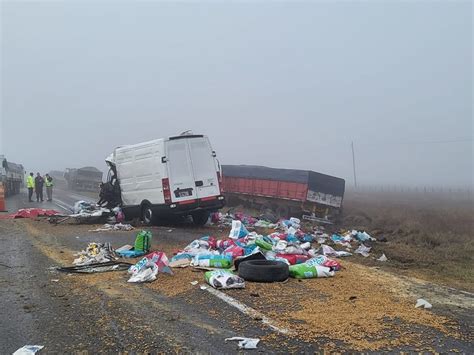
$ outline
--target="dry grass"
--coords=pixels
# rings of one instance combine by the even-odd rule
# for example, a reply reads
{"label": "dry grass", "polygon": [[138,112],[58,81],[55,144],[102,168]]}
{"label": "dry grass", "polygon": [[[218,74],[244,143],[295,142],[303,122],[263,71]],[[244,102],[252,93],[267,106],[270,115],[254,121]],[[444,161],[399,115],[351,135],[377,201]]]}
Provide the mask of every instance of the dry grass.
{"label": "dry grass", "polygon": [[[344,227],[349,228],[366,229],[378,238],[386,237],[387,243],[375,243],[373,253],[379,255],[383,252],[391,261],[391,265],[426,278],[450,285],[474,291],[474,205],[472,200],[466,199],[457,200],[434,196],[429,196],[418,194],[358,193],[360,194],[348,194],[344,203]],[[374,260],[363,260],[366,264]]]}

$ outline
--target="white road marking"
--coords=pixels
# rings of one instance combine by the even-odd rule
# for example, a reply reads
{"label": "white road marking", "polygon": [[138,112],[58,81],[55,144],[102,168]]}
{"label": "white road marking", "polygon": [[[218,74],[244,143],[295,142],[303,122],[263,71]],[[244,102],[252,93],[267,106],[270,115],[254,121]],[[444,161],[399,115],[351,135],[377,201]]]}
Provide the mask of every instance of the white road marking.
{"label": "white road marking", "polygon": [[56,198],[51,202],[56,205],[62,209],[68,212],[73,212],[73,207],[60,200],[59,200]]}
{"label": "white road marking", "polygon": [[283,334],[287,334],[291,332],[287,329],[278,327],[274,321],[264,315],[260,312],[248,306],[220,291],[209,286],[202,288],[205,285],[201,285],[201,289],[205,290],[237,309],[241,312],[255,319],[259,319],[273,330]]}

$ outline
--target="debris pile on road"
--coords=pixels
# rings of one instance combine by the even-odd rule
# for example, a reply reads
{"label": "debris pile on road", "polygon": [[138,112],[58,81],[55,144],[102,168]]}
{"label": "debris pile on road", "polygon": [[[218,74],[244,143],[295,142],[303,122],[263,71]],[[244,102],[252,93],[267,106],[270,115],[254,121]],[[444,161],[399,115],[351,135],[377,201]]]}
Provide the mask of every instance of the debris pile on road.
{"label": "debris pile on road", "polygon": [[[235,214],[240,219],[235,219],[230,222],[231,229],[227,239],[220,239],[210,236],[205,236],[192,242],[173,256],[170,263],[170,267],[182,267],[191,266],[205,270],[226,269],[225,274],[219,274],[220,278],[224,276],[231,278],[230,269],[236,270],[241,278],[245,280],[261,282],[284,281],[287,277],[302,278],[333,277],[341,267],[339,262],[328,257],[332,256],[339,257],[352,255],[351,250],[354,243],[359,246],[354,252],[367,257],[371,247],[362,244],[375,241],[367,232],[354,230],[328,236],[322,227],[314,227],[308,232],[303,231],[299,218],[291,218],[287,220],[282,220],[277,224],[255,219],[242,214]],[[254,231],[250,232],[247,227],[260,225],[266,228],[273,227],[274,232],[267,235],[261,235]],[[220,214],[212,216],[214,222],[219,221],[228,224],[227,217]],[[221,282],[212,284],[206,276],[206,281],[216,288],[224,288]],[[347,250],[337,250],[326,244],[330,242],[335,246],[343,247]],[[285,271],[280,265],[285,264]],[[247,266],[242,268],[238,264]]]}
{"label": "debris pile on road", "polygon": [[58,267],[57,270],[62,272],[73,273],[95,273],[113,271],[123,271],[128,270],[131,264],[119,261],[108,261],[110,262],[95,263],[84,265],[79,265],[67,267]]}
{"label": "debris pile on road", "polygon": [[245,288],[245,281],[240,277],[236,275],[232,272],[227,270],[215,270],[211,271],[207,271],[205,274],[205,279],[209,285],[217,289],[224,289],[241,288]]}
{"label": "debris pile on road", "polygon": [[150,250],[151,246],[152,232],[143,230],[138,232],[136,236],[134,246],[125,245],[115,250],[116,254],[122,257],[133,258],[142,256]]}
{"label": "debris pile on road", "polygon": [[216,225],[222,227],[226,227],[231,226],[233,221],[237,220],[247,226],[253,227],[268,228],[277,228],[277,220],[274,216],[266,215],[262,215],[257,218],[246,214],[242,212],[237,212],[233,213],[230,211],[224,214],[220,212],[216,212],[211,215],[211,224]]}
{"label": "debris pile on road", "polygon": [[116,223],[118,224],[107,224],[109,223],[105,224],[101,227],[93,230],[90,230],[90,232],[94,232],[113,231],[129,231],[134,229],[134,227],[132,225],[128,224]]}
{"label": "debris pile on road", "polygon": [[[134,228],[130,225],[121,223],[125,221],[125,215],[119,206],[112,209],[105,208],[95,203],[82,200],[75,202],[72,214],[63,214],[57,213],[49,219],[49,222],[53,224],[60,224],[67,221],[71,221],[77,224],[91,224],[108,222],[102,228],[109,228],[106,230],[130,230]],[[105,231],[102,229],[98,229],[94,232]],[[113,228],[109,226],[114,226]]]}
{"label": "debris pile on road", "polygon": [[16,212],[11,214],[1,215],[0,214],[0,219],[8,219],[29,218],[34,219],[40,217],[47,217],[51,216],[58,215],[61,213],[55,210],[36,208],[28,208],[26,209],[20,209]]}
{"label": "debris pile on road", "polygon": [[73,214],[69,215],[72,217],[80,216],[83,217],[100,217],[104,215],[109,216],[114,213],[110,209],[102,207],[94,203],[84,201],[80,200],[82,201],[77,201],[74,205],[73,210]]}
{"label": "debris pile on road", "polygon": [[152,252],[139,261],[128,269],[128,273],[132,275],[131,276],[128,281],[128,282],[132,283],[149,282],[156,280],[156,277],[159,272],[172,274],[168,259],[165,253],[161,252]]}
{"label": "debris pile on road", "polygon": [[109,243],[89,243],[86,249],[74,255],[79,257],[73,261],[73,265],[86,265],[98,263],[103,263],[112,261],[117,259],[116,255],[113,249]]}

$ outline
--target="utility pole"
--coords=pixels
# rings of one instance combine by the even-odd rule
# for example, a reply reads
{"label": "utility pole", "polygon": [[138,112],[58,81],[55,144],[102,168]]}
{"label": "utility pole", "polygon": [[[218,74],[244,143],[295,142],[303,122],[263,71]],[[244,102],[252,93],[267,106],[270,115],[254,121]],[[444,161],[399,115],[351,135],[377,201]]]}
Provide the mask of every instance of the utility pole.
{"label": "utility pole", "polygon": [[355,188],[357,188],[357,183],[356,172],[355,159],[354,148],[354,144],[352,140],[351,145],[352,151],[353,167],[354,183]]}

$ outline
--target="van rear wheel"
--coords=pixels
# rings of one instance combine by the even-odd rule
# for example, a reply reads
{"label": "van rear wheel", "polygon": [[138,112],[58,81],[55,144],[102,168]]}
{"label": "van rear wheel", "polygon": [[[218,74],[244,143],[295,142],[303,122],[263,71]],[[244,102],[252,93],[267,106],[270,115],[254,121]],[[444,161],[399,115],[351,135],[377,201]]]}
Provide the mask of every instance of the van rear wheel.
{"label": "van rear wheel", "polygon": [[192,215],[193,223],[198,226],[202,226],[205,225],[209,218],[210,214],[210,212],[208,211],[199,211],[192,213]]}
{"label": "van rear wheel", "polygon": [[145,225],[150,225],[152,224],[154,220],[153,211],[150,205],[143,205],[141,209],[141,219]]}

